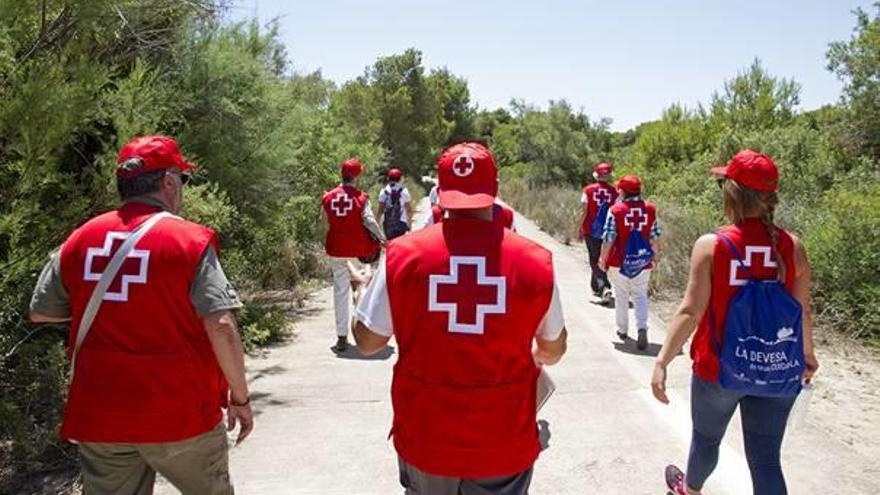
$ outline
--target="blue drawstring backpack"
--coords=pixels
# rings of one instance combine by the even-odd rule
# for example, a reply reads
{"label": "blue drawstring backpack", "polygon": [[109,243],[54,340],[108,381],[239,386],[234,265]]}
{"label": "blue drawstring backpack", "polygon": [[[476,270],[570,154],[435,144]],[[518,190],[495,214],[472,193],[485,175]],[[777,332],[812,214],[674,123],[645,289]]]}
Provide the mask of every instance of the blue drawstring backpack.
{"label": "blue drawstring backpack", "polygon": [[726,389],[740,391],[752,396],[780,397],[797,395],[801,388],[801,377],[805,368],[803,342],[802,307],[779,280],[759,280],[753,278],[734,244],[723,234],[716,232],[719,238],[725,242],[737,259],[741,268],[748,278],[731,301],[727,311],[723,341],[719,349],[714,313],[710,309],[710,316],[712,339],[719,356],[719,384]]}
{"label": "blue drawstring backpack", "polygon": [[635,278],[652,260],[655,254],[653,249],[648,241],[644,237],[639,230],[632,230],[626,243],[619,273],[629,278]]}
{"label": "blue drawstring backpack", "polygon": [[599,207],[596,217],[592,223],[591,228],[591,236],[598,239],[602,238],[609,208],[610,206],[610,201],[604,201]]}

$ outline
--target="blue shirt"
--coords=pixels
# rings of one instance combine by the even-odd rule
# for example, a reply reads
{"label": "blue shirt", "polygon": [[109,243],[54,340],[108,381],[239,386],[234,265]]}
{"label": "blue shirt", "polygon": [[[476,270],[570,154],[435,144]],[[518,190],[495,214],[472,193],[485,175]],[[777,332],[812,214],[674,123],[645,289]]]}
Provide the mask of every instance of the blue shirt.
{"label": "blue shirt", "polygon": [[[617,234],[616,223],[610,209],[606,217],[602,236],[603,242],[611,244],[616,240]],[[651,228],[650,235],[650,240],[653,241],[659,239],[662,233],[659,220],[656,218]],[[622,200],[628,202],[641,200],[640,196],[632,196]]]}

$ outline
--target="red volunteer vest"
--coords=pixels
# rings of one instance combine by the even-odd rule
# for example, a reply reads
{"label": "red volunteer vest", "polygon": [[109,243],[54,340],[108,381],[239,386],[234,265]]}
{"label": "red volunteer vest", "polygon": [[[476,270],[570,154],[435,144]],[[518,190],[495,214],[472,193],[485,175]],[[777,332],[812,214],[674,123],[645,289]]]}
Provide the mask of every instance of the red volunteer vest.
{"label": "red volunteer vest", "polygon": [[550,304],[554,282],[551,254],[540,246],[494,223],[473,219],[447,219],[440,223],[388,243],[386,274],[394,331],[399,353],[392,385],[394,415],[393,432],[395,447],[402,458],[419,469],[440,476],[475,478],[509,475],[530,468],[540,452],[536,426],[536,381],[539,371],[530,352],[536,331]]}
{"label": "red volunteer vest", "polygon": [[[515,215],[514,210],[496,203],[493,209],[493,221],[508,229],[512,229]],[[432,215],[433,223],[436,224],[441,223],[444,219],[443,212],[439,205],[432,205]]]}
{"label": "red volunteer vest", "polygon": [[[67,401],[61,432],[63,438],[87,442],[150,443],[183,440],[209,431],[221,421],[221,408],[225,403],[227,385],[217,362],[202,321],[191,304],[189,292],[197,268],[206,247],[218,245],[214,232],[206,227],[177,218],[166,218],[158,222],[134,247],[107,291],[91,328],[81,347]],[[69,349],[73,349],[82,315],[101,274],[127,234],[161,209],[140,203],[128,203],[118,210],[99,215],[72,233],[62,247],[60,259],[63,283],[69,293],[72,316]]]}
{"label": "red volunteer vest", "polygon": [[585,205],[586,212],[580,233],[585,237],[590,235],[592,225],[596,218],[599,209],[602,203],[607,202],[614,203],[617,199],[618,194],[616,189],[612,186],[603,182],[597,182],[586,186],[583,190],[583,194],[586,196],[587,201]]}
{"label": "red volunteer vest", "polygon": [[367,257],[375,254],[380,245],[378,241],[374,240],[363,225],[362,220],[363,211],[368,201],[368,195],[353,186],[341,185],[323,195],[322,205],[329,223],[329,228],[325,241],[325,250],[329,256],[350,258],[359,257]]}
{"label": "red volunteer vest", "polygon": [[[620,268],[625,252],[625,248],[631,232],[639,230],[646,241],[650,241],[650,233],[656,218],[656,207],[651,203],[640,199],[635,201],[622,201],[613,205],[609,210],[609,214],[613,215],[616,228],[617,236],[608,255],[607,266]],[[653,268],[653,263],[649,263],[645,268],[649,269]]]}
{"label": "red volunteer vest", "polygon": [[[711,335],[710,312],[714,312],[717,342],[723,341],[725,323],[729,304],[746,277],[730,249],[721,239],[717,239],[714,247],[712,275],[712,286],[709,305],[701,319],[691,346],[694,373],[705,380],[717,381],[719,370],[718,355]],[[778,276],[774,258],[770,248],[771,243],[765,227],[760,219],[748,218],[735,225],[729,225],[719,229],[736,247],[754,277],[761,279],[772,279]],[[777,229],[779,250],[786,267],[786,277],[785,284],[790,292],[793,288],[795,273],[793,249],[793,240],[790,234],[781,229]]]}

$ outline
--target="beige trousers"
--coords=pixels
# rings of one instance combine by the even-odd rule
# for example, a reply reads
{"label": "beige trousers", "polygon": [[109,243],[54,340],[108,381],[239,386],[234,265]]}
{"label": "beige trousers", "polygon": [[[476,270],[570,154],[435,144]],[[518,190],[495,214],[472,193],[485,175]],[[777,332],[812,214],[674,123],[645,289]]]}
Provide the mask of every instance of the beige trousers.
{"label": "beige trousers", "polygon": [[221,423],[211,431],[192,438],[176,442],[149,444],[96,443],[86,442],[79,444],[83,483],[83,495],[152,495],[157,471],[185,495],[230,495],[234,493],[229,474],[228,463],[228,443],[224,425]]}

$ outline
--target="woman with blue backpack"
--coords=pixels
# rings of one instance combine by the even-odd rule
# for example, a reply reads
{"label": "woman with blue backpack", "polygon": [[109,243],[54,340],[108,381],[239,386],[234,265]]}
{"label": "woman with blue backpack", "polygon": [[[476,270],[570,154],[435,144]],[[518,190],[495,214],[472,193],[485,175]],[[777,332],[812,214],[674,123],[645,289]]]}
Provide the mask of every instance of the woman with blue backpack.
{"label": "woman with blue backpack", "polygon": [[684,299],[671,321],[664,344],[657,358],[652,379],[653,394],[660,402],[667,403],[666,384],[667,367],[696,329],[690,351],[694,368],[691,389],[692,440],[685,474],[673,465],[666,468],[666,481],[675,495],[697,495],[716,466],[721,442],[733,413],[740,408],[746,456],[751,474],[754,495],[785,495],[787,491],[780,463],[780,450],[789,413],[804,381],[809,381],[819,366],[813,351],[812,326],[809,302],[810,268],[804,247],[796,237],[774,224],[774,213],[777,203],[778,169],[770,157],[747,149],[735,155],[726,166],[712,169],[722,192],[724,213],[733,223],[697,239],[692,252],[689,280]]}

